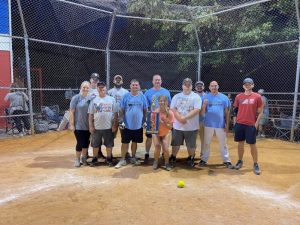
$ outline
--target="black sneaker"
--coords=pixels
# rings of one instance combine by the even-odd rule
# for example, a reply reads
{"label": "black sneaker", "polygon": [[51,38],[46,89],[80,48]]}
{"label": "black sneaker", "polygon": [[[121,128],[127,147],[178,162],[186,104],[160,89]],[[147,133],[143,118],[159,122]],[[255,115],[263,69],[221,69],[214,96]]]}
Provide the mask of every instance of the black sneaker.
{"label": "black sneaker", "polygon": [[261,173],[260,167],[259,167],[258,163],[254,163],[253,167],[253,171],[256,175],[260,175]]}
{"label": "black sneaker", "polygon": [[112,159],[107,159],[106,162],[109,167],[113,167],[113,164]]}
{"label": "black sneaker", "polygon": [[127,152],[125,158],[127,160],[131,159],[131,156],[129,152]]}
{"label": "black sneaker", "polygon": [[203,160],[200,160],[199,165],[201,167],[205,167],[207,164],[208,163]]}
{"label": "black sneaker", "polygon": [[194,157],[190,156],[187,158],[187,163],[189,167],[194,167]]}
{"label": "black sneaker", "polygon": [[239,170],[240,169],[241,169],[243,165],[243,161],[242,160],[238,160],[235,166],[235,169]]}
{"label": "black sneaker", "polygon": [[173,164],[174,163],[176,163],[176,156],[175,156],[171,154],[171,156],[169,158],[169,162]]}
{"label": "black sneaker", "polygon": [[149,160],[149,154],[147,153],[145,154],[144,163],[147,164]]}
{"label": "black sneaker", "polygon": [[225,164],[223,165],[230,169],[235,169],[235,168],[232,164],[231,162],[226,162],[222,163]]}
{"label": "black sneaker", "polygon": [[93,158],[90,165],[91,167],[95,167],[98,163],[98,158],[94,157]]}

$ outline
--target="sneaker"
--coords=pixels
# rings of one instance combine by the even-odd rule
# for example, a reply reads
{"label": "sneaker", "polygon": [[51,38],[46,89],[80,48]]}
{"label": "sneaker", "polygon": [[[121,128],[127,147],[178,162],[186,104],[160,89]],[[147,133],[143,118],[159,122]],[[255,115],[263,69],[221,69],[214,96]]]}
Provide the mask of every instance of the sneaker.
{"label": "sneaker", "polygon": [[106,164],[107,162],[108,167],[113,167],[113,163],[111,159],[110,160],[106,160]]}
{"label": "sneaker", "polygon": [[145,154],[144,163],[147,164],[149,160],[149,153],[147,153]]}
{"label": "sneaker", "polygon": [[261,138],[266,138],[266,135],[265,134],[261,134]]}
{"label": "sneaker", "polygon": [[171,171],[172,169],[171,165],[169,163],[165,165],[165,167],[167,171]]}
{"label": "sneaker", "polygon": [[153,165],[153,170],[157,170],[158,168],[158,160],[154,160]]}
{"label": "sneaker", "polygon": [[200,160],[199,164],[197,164],[201,167],[205,167],[207,164],[208,163],[203,160]]}
{"label": "sneaker", "polygon": [[76,167],[80,167],[81,166],[80,162],[80,158],[76,158],[75,161],[74,166]]}
{"label": "sneaker", "polygon": [[93,158],[91,162],[91,165],[89,166],[94,167],[96,166],[98,162],[98,158],[94,157]]}
{"label": "sneaker", "polygon": [[81,158],[82,164],[83,166],[87,166],[88,165],[87,161],[87,157],[83,157]]}
{"label": "sneaker", "polygon": [[238,169],[242,168],[243,164],[243,161],[242,160],[238,160],[235,166],[235,169],[240,170]]}
{"label": "sneaker", "polygon": [[190,156],[187,158],[187,162],[188,166],[193,167],[194,167],[194,157]]}
{"label": "sneaker", "polygon": [[128,152],[127,151],[125,158],[125,159],[129,160],[131,157],[130,153]]}
{"label": "sneaker", "polygon": [[253,171],[256,175],[260,175],[261,173],[260,167],[259,167],[258,163],[254,163],[253,167]]}
{"label": "sneaker", "polygon": [[233,163],[230,162],[225,162],[223,163],[227,168],[232,169],[236,168],[231,164]]}
{"label": "sneaker", "polygon": [[169,158],[169,162],[173,164],[176,163],[176,156],[171,155]]}
{"label": "sneaker", "polygon": [[121,168],[122,166],[126,166],[127,164],[126,160],[125,159],[121,159],[117,164],[115,167],[117,169]]}
{"label": "sneaker", "polygon": [[133,159],[132,157],[130,161],[132,165],[133,164],[135,166],[137,166],[141,164],[138,160],[138,158],[137,160],[134,156]]}

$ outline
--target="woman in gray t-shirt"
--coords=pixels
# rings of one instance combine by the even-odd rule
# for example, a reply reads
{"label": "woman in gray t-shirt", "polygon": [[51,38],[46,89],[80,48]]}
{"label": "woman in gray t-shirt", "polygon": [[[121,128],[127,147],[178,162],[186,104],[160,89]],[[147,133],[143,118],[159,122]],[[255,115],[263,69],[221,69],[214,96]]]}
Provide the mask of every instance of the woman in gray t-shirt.
{"label": "woman in gray t-shirt", "polygon": [[90,87],[90,83],[87,81],[83,81],[80,88],[80,93],[72,97],[70,104],[70,115],[69,126],[70,130],[74,131],[75,136],[77,141],[76,148],[76,152],[75,167],[80,167],[81,165],[80,160],[80,156],[83,165],[87,165],[87,154],[89,145],[90,135],[88,123],[88,109],[90,101],[90,96],[88,95]]}
{"label": "woman in gray t-shirt", "polygon": [[17,129],[19,133],[19,134],[23,136],[23,129],[22,120],[23,122],[25,130],[25,132],[30,133],[30,124],[28,116],[22,116],[20,115],[27,114],[28,114],[28,108],[27,101],[29,100],[27,95],[22,91],[18,90],[19,86],[16,84],[12,84],[10,88],[11,88],[10,93],[9,93],[5,96],[4,100],[10,102],[10,106],[8,111],[9,115],[19,115],[15,117],[12,117],[16,124]]}

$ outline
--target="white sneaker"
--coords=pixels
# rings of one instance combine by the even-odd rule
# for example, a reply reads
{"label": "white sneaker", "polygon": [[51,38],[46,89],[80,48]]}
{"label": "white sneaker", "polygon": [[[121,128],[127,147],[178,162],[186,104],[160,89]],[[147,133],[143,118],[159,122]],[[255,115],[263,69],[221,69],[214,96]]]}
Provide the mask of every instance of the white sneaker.
{"label": "white sneaker", "polygon": [[122,166],[126,166],[127,164],[126,160],[125,159],[121,159],[117,164],[115,167],[117,169],[121,168]]}
{"label": "white sneaker", "polygon": [[81,166],[80,159],[81,158],[76,158],[75,161],[74,166],[76,167],[80,167]]}
{"label": "white sneaker", "polygon": [[133,159],[132,157],[130,161],[131,163],[132,164],[135,166],[137,166],[141,164],[137,158],[136,160],[135,156]]}

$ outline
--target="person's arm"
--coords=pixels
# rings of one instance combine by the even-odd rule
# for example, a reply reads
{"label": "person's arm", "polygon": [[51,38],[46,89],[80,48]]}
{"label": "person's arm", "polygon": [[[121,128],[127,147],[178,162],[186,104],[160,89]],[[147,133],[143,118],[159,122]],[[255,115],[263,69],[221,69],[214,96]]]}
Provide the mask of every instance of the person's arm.
{"label": "person's arm", "polygon": [[6,94],[6,96],[4,97],[4,101],[7,101],[5,102],[9,101],[9,99],[10,93]]}
{"label": "person's arm", "polygon": [[231,108],[227,107],[223,110],[225,110],[225,129],[224,129],[226,133],[228,133],[230,124],[230,109]]}
{"label": "person's arm", "polygon": [[94,114],[90,113],[88,114],[89,116],[88,115],[89,125],[89,130],[92,135],[95,131],[94,122]]}
{"label": "person's arm", "polygon": [[73,131],[75,130],[74,122],[75,110],[76,109],[70,109],[69,116],[69,129]]}
{"label": "person's arm", "polygon": [[115,111],[114,115],[112,127],[112,132],[116,132],[116,131],[118,127],[118,113],[116,112]]}
{"label": "person's arm", "polygon": [[255,124],[256,129],[258,129],[259,123],[259,122],[261,119],[263,115],[263,105],[257,109],[258,116]]}
{"label": "person's arm", "polygon": [[208,103],[208,99],[204,99],[203,101],[203,105],[202,105],[200,113],[201,115],[205,115],[206,111],[206,108]]}

